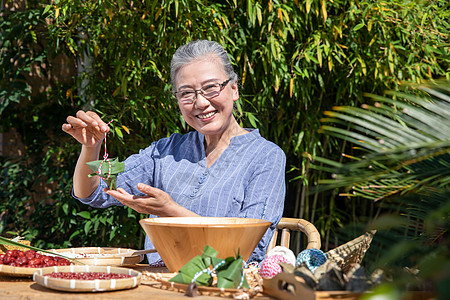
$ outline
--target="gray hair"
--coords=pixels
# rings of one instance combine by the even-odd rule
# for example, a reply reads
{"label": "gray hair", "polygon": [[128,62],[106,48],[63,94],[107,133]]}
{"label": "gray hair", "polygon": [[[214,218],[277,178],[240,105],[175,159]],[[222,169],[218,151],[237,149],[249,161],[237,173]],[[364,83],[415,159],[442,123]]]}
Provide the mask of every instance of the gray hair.
{"label": "gray hair", "polygon": [[171,63],[171,77],[172,89],[175,90],[175,78],[179,70],[184,66],[196,60],[205,58],[212,55],[218,58],[222,65],[227,76],[233,80],[231,81],[238,81],[238,76],[235,72],[232,65],[228,54],[222,46],[216,42],[207,40],[196,40],[188,43],[178,48],[173,56]]}

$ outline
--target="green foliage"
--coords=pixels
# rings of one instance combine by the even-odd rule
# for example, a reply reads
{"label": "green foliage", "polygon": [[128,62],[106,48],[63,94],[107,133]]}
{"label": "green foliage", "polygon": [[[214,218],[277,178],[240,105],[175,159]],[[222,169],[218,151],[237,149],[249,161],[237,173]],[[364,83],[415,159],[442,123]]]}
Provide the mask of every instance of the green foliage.
{"label": "green foliage", "polygon": [[328,117],[321,120],[326,124],[320,129],[325,133],[348,141],[359,151],[359,155],[350,157],[350,161],[343,163],[317,158],[317,162],[322,162],[325,166],[317,168],[333,174],[333,179],[322,181],[322,189],[347,189],[346,196],[380,202],[380,210],[370,224],[361,224],[364,229],[378,229],[371,248],[372,268],[382,267],[390,278],[394,278],[395,288],[406,289],[434,289],[442,299],[448,298],[449,294],[439,290],[439,286],[444,286],[449,282],[450,250],[450,170],[450,117],[450,81],[445,80],[434,83],[423,84],[407,92],[388,92],[392,98],[370,95],[376,102],[372,105],[364,105],[360,108],[345,106],[335,107],[333,111],[325,112]]}
{"label": "green foliage", "polygon": [[450,182],[450,130],[450,97],[449,81],[441,81],[436,86],[432,84],[419,86],[420,90],[427,92],[424,96],[416,95],[412,93],[394,92],[386,92],[394,98],[374,95],[368,95],[377,102],[373,105],[362,105],[362,108],[347,106],[340,106],[324,113],[328,117],[321,120],[325,123],[319,131],[346,140],[352,143],[353,147],[360,150],[360,157],[352,157],[355,161],[350,164],[336,163],[325,160],[321,160],[330,166],[324,170],[339,172],[333,174],[333,179],[324,179],[319,182],[325,185],[329,184],[333,187],[352,187],[351,194],[376,201],[388,196],[397,194],[402,195],[420,190],[425,187],[446,188]]}
{"label": "green foliage", "polygon": [[2,87],[0,91],[0,114],[10,105],[17,104],[26,99],[31,101],[31,90],[26,77],[31,71],[31,65],[34,63],[42,63],[45,57],[45,53],[41,52],[35,52],[27,46],[31,44],[38,43],[38,32],[43,22],[39,10],[27,10],[29,11],[19,12],[12,14],[6,14],[5,18],[0,22],[0,32],[2,32],[0,39],[1,50],[0,61],[0,83]]}
{"label": "green foliage", "polygon": [[[325,172],[310,168],[308,155],[319,155],[338,162],[342,151],[352,155],[347,143],[341,143],[334,137],[317,133],[322,112],[336,105],[358,106],[365,92],[381,95],[385,89],[396,89],[401,81],[419,82],[424,79],[450,77],[448,1],[376,1],[272,0],[262,1],[248,0],[208,1],[186,0],[104,1],[59,0],[46,4],[28,2],[27,11],[5,11],[0,24],[1,35],[0,122],[3,132],[12,127],[18,128],[26,147],[26,155],[22,160],[2,158],[1,198],[0,209],[8,211],[7,229],[22,233],[28,230],[34,241],[62,246],[86,244],[90,238],[103,246],[130,243],[142,245],[139,225],[134,220],[140,216],[123,208],[93,209],[71,199],[71,174],[79,148],[59,130],[67,115],[74,115],[79,108],[98,111],[105,120],[114,120],[108,142],[110,155],[122,159],[155,141],[172,133],[189,131],[171,94],[169,63],[176,48],[190,40],[204,38],[215,40],[222,44],[230,54],[241,80],[241,97],[236,106],[236,116],[243,126],[260,128],[262,135],[281,146],[287,154],[288,180],[285,216],[307,218],[320,229],[327,246],[334,231],[348,223],[370,219],[377,208],[374,203],[367,207],[353,200],[338,198],[335,192],[309,193],[310,187],[328,176]],[[55,75],[55,57],[64,57],[82,73],[63,80]],[[31,79],[26,76],[30,69],[34,75],[37,65],[49,81],[46,91],[30,90]],[[43,203],[29,207],[39,180],[52,189],[36,203]],[[300,252],[301,243],[296,243],[296,252]]]}

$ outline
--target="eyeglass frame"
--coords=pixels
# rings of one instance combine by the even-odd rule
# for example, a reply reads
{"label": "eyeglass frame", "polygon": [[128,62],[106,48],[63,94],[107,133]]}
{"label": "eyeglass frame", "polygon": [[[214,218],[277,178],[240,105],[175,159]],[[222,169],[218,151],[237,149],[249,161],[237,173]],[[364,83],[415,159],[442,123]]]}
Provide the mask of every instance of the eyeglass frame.
{"label": "eyeglass frame", "polygon": [[[233,78],[229,78],[229,79],[225,81],[222,83],[217,83],[215,84],[219,84],[220,88],[216,95],[211,97],[207,97],[204,95],[203,86],[202,88],[196,90],[194,89],[191,90],[194,92],[194,95],[191,101],[187,103],[185,101],[185,104],[193,104],[199,92],[204,98],[205,98],[208,100],[212,99],[218,96],[219,96],[222,91],[226,86],[232,79]],[[187,90],[183,90],[181,91],[177,91],[172,94],[177,98],[178,101],[177,94]]]}

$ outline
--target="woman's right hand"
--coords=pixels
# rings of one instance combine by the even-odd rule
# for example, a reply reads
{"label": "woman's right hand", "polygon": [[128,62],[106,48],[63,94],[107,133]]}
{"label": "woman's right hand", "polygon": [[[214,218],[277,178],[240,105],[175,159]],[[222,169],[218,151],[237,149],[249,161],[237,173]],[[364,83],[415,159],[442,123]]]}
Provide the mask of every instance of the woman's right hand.
{"label": "woman's right hand", "polygon": [[109,130],[109,126],[101,120],[101,119],[95,112],[89,111],[85,112],[85,111],[80,110],[76,113],[76,117],[72,116],[67,116],[67,123],[62,125],[62,130],[67,133],[74,137],[79,143],[86,147],[97,147],[104,139],[105,135]]}

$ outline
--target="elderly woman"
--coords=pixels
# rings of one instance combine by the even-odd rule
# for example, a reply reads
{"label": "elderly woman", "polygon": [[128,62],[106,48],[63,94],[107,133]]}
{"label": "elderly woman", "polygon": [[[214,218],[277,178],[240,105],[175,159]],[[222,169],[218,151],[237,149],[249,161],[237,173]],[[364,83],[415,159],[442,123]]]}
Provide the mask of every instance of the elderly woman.
{"label": "elderly woman", "polygon": [[[126,205],[140,213],[148,214],[152,217],[196,217],[201,216],[258,218],[271,221],[272,225],[258,245],[249,260],[260,262],[265,256],[266,249],[275,228],[283,213],[285,192],[285,154],[278,146],[262,137],[257,129],[242,128],[235,119],[233,113],[234,102],[239,99],[238,76],[234,71],[228,55],[222,46],[215,42],[203,40],[198,40],[182,46],[175,52],[171,64],[171,77],[174,93],[184,119],[195,130],[183,135],[176,133],[153,143],[147,148],[125,159],[125,171],[117,176],[117,190],[110,190],[98,176],[88,177],[92,171],[86,163],[98,159],[104,137],[109,130],[108,125],[94,112],[77,111],[76,116],[68,116],[66,124],[62,124],[62,130],[73,136],[83,146],[75,170],[73,180],[73,196],[83,203],[94,207],[103,208],[113,205]],[[157,253],[148,256],[150,264],[157,264],[160,259]],[[147,237],[145,248],[153,248]]]}

